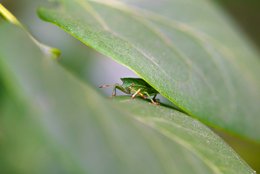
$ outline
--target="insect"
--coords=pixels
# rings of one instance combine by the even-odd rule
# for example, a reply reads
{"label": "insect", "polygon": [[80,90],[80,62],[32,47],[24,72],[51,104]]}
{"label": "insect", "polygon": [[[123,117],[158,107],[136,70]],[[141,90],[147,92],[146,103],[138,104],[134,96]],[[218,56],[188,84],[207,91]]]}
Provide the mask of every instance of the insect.
{"label": "insect", "polygon": [[[123,83],[122,85],[117,84],[117,83],[113,85],[101,85],[100,88],[104,88],[108,87],[113,86],[113,89],[112,96],[115,96],[116,94],[116,89],[117,89],[127,94],[131,94],[131,98],[133,99],[138,95],[145,99],[150,99],[150,101],[154,104],[158,105],[159,104],[155,98],[159,92],[152,87],[146,82],[143,79],[139,78],[120,78]],[[152,96],[154,97],[151,97]]]}

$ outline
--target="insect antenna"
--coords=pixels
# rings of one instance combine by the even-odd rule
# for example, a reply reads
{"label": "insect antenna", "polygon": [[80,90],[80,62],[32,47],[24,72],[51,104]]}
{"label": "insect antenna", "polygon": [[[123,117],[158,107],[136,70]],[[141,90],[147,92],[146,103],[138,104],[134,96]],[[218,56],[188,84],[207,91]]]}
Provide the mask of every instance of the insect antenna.
{"label": "insect antenna", "polygon": [[115,85],[106,85],[108,84],[99,86],[99,88],[105,88],[110,87]]}

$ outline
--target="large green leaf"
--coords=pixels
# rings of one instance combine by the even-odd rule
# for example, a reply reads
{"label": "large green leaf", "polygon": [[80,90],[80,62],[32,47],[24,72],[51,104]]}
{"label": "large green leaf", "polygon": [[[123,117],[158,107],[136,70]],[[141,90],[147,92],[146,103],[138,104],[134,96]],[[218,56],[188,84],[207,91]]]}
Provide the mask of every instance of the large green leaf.
{"label": "large green leaf", "polygon": [[[12,153],[2,153],[0,160],[10,164],[12,173],[39,173],[59,171],[63,173],[110,173],[211,173],[250,173],[254,172],[228,145],[208,128],[199,122],[182,113],[163,106],[155,106],[143,100],[132,100],[128,98],[120,98],[119,101],[109,102],[88,86],[80,81],[43,53],[24,31],[9,24],[0,24],[0,71],[6,86],[13,97],[18,96],[17,100],[20,104],[14,106],[7,102],[7,110],[1,118],[2,132],[5,138],[1,140],[1,149],[11,150]],[[39,167],[32,166],[28,163],[21,167],[20,161],[27,161]],[[33,148],[36,153],[22,153]],[[20,111],[17,107],[25,108]],[[14,131],[19,131],[16,135]]]}
{"label": "large green leaf", "polygon": [[218,127],[245,137],[260,141],[259,127],[260,119],[259,115],[260,111],[260,64],[255,51],[241,33],[232,26],[232,21],[225,16],[222,11],[209,2],[204,0],[165,0],[160,1],[138,0],[131,1],[99,0],[92,1],[86,0],[64,0],[58,1],[53,8],[39,10],[39,15],[43,19],[54,23],[86,44],[131,69],[143,78],[163,95],[190,115],[198,118],[205,123]]}

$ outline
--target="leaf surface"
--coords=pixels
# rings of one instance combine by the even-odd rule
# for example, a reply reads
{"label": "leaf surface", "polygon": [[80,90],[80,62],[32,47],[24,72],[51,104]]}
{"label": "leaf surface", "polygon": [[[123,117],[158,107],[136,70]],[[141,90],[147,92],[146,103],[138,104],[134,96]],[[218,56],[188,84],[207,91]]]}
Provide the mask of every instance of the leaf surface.
{"label": "leaf surface", "polygon": [[42,8],[38,11],[41,18],[57,25],[87,45],[108,56],[131,69],[172,102],[190,115],[212,126],[220,128],[260,142],[259,126],[260,120],[259,114],[260,110],[260,64],[257,53],[242,34],[235,29],[231,20],[219,9],[210,2],[203,0],[196,1],[188,0],[171,0],[153,1],[145,0],[141,1],[89,0],[78,0],[72,1],[64,0],[58,2],[53,9]]}
{"label": "leaf surface", "polygon": [[[10,162],[12,173],[50,173],[58,171],[62,173],[150,173],[244,173],[250,173],[254,172],[226,143],[200,122],[182,113],[163,106],[155,106],[143,100],[131,100],[127,98],[119,98],[112,102],[108,102],[95,91],[72,75],[40,50],[24,31],[10,24],[0,24],[0,72],[8,89],[19,103],[15,105],[6,103],[7,109],[0,108],[2,133],[5,138],[1,139],[1,148],[5,152],[11,151],[0,156],[0,160],[6,163]],[[21,162],[28,161],[39,167],[32,166],[27,163],[21,166]],[[24,108],[21,112],[18,108]]]}

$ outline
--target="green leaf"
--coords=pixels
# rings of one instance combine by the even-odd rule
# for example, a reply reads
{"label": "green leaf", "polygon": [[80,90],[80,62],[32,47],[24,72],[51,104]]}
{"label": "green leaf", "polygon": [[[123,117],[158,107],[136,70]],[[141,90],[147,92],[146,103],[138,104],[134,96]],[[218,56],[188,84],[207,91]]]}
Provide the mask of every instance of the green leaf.
{"label": "green leaf", "polygon": [[260,111],[260,63],[256,52],[242,34],[235,29],[231,20],[210,2],[202,0],[197,1],[187,0],[140,1],[90,0],[62,0],[52,9],[41,8],[38,13],[42,19],[56,24],[87,45],[108,56],[132,70],[146,81],[163,95],[187,113],[210,125],[260,142],[260,129],[259,125],[260,119],[259,115]]}
{"label": "green leaf", "polygon": [[[143,100],[132,100],[128,98],[116,98],[116,102],[109,102],[88,86],[80,81],[43,53],[28,36],[25,32],[18,28],[9,24],[1,24],[0,29],[0,72],[7,88],[13,97],[17,96],[18,105],[6,104],[9,108],[1,118],[1,122],[5,139],[1,139],[1,149],[11,149],[11,153],[5,153],[0,157],[0,161],[15,163],[17,159],[17,164],[13,164],[12,173],[42,173],[46,172],[63,173],[150,173],[244,173],[250,173],[254,172],[225,142],[204,125],[180,112],[163,106],[155,106]],[[19,161],[30,161],[35,165],[41,167],[30,166],[28,162],[23,166],[19,166]],[[37,153],[22,153],[29,150],[31,146]],[[23,107],[22,112],[16,108]],[[45,144],[44,148],[38,144]],[[9,132],[18,131],[17,134]],[[27,154],[31,154],[29,160]],[[22,120],[17,119],[20,115]],[[21,135],[18,139],[16,135]]]}

